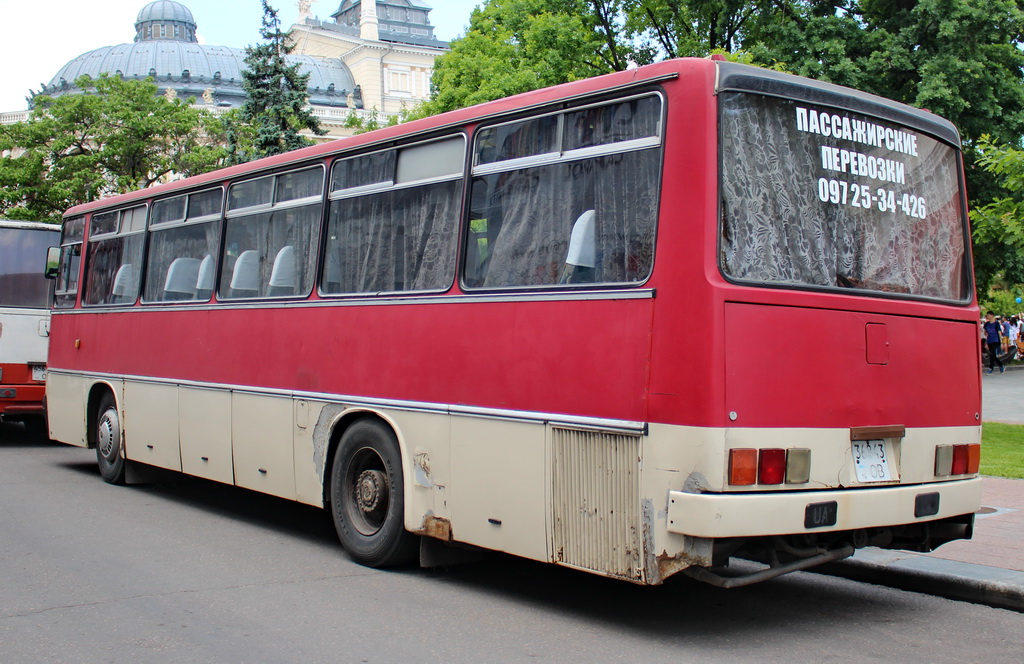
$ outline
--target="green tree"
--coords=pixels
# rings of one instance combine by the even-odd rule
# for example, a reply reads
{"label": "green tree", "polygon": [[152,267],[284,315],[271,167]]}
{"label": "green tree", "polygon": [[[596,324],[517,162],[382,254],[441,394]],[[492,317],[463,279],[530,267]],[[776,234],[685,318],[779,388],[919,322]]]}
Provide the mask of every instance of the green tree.
{"label": "green tree", "polygon": [[454,41],[450,52],[435,61],[432,99],[413,113],[420,117],[553,85],[629,68],[672,57],[705,56],[712,52],[732,51],[742,42],[745,28],[759,13],[789,8],[789,0],[488,0],[472,13],[467,35]]}
{"label": "green tree", "polygon": [[0,194],[0,216],[19,219],[59,219],[67,207],[152,185],[165,180],[198,174],[221,166],[226,155],[219,123],[209,114],[180,99],[170,100],[157,94],[158,87],[150,80],[138,82],[104,75],[94,81],[83,75],[75,84],[86,92],[55,97],[37,96],[28,121],[0,127]]}
{"label": "green tree", "polygon": [[1024,150],[1012,146],[994,144],[989,136],[982,136],[978,143],[980,167],[993,175],[1007,194],[992,202],[973,209],[971,215],[973,231],[975,271],[979,300],[987,299],[990,285],[999,277],[1008,283],[1024,283]]}
{"label": "green tree", "polygon": [[780,15],[761,17],[742,45],[756,54],[758,61],[781,61],[794,73],[853,87],[935,112],[955,123],[964,139],[969,190],[974,201],[988,202],[999,195],[991,175],[976,166],[975,142],[985,133],[1002,142],[1013,142],[1024,134],[1024,54],[1020,47],[1024,33],[1024,13],[1018,0],[803,0],[792,3],[784,21]]}
{"label": "green tree", "polygon": [[293,49],[288,40],[290,34],[282,31],[277,12],[266,1],[262,0],[263,15],[260,33],[264,42],[246,48],[245,67],[242,74],[246,100],[237,115],[229,115],[225,122],[231,162],[238,163],[286,152],[314,144],[299,132],[306,130],[316,135],[323,135],[327,132],[321,128],[317,117],[306,107],[309,74],[302,74],[298,63],[288,64],[286,57]]}
{"label": "green tree", "polygon": [[542,87],[672,57],[703,56],[715,51],[731,53],[733,58],[859,89],[938,113],[958,126],[963,140],[967,187],[974,209],[986,208],[986,214],[975,216],[974,250],[979,286],[983,291],[1000,268],[1013,273],[1024,260],[1024,250],[1014,240],[1023,209],[1007,209],[1024,194],[1007,188],[1009,181],[981,163],[980,136],[989,135],[996,144],[1019,145],[1024,134],[1024,0],[714,0],[488,0],[472,15],[469,30],[435,66],[432,100],[415,112],[418,117]]}
{"label": "green tree", "polygon": [[1012,176],[1016,151],[996,149],[996,144],[1017,145],[1024,134],[1024,16],[1020,0],[807,0],[792,4],[797,11],[785,20],[760,21],[747,46],[762,60],[781,60],[793,72],[854,87],[937,113],[958,126],[964,143],[964,166],[972,207],[973,249],[978,297],[983,298],[997,274],[1019,275],[1024,263],[1024,249],[1020,229],[1024,179]]}
{"label": "green tree", "polygon": [[997,315],[1014,316],[1024,310],[1024,304],[1017,302],[1016,298],[1024,294],[1024,285],[1019,284],[994,285],[984,297],[979,299],[979,306],[982,312],[992,312]]}
{"label": "green tree", "polygon": [[[792,73],[846,85],[930,110],[957,124],[970,152],[976,139],[986,132],[1001,141],[1013,141],[1024,134],[1024,21],[1021,0],[718,0],[488,0],[471,15],[470,28],[435,65],[433,113],[542,87],[672,57],[705,56],[714,51],[745,51],[761,66],[781,65]],[[973,196],[991,200],[990,177],[981,175],[971,183]],[[969,154],[968,169],[973,170],[973,156]]]}
{"label": "green tree", "polygon": [[786,70],[799,75],[865,90],[871,81],[871,75],[865,68],[865,61],[878,46],[880,39],[865,23],[859,0],[793,0],[788,2],[761,2],[763,9],[747,21],[740,45],[752,54],[754,62],[763,65],[769,63],[781,63]]}
{"label": "green tree", "polygon": [[686,57],[704,57],[714,52],[733,52],[739,48],[752,24],[780,13],[789,13],[791,3],[787,0],[624,0],[622,7],[626,39],[643,44],[637,51],[642,54],[636,61],[641,65],[655,59]]}
{"label": "green tree", "polygon": [[435,61],[432,82],[433,98],[413,114],[418,117],[463,107],[511,95],[627,68],[633,49],[621,35],[621,3],[617,0],[490,0],[471,14],[469,29],[464,37],[454,41],[450,51]]}

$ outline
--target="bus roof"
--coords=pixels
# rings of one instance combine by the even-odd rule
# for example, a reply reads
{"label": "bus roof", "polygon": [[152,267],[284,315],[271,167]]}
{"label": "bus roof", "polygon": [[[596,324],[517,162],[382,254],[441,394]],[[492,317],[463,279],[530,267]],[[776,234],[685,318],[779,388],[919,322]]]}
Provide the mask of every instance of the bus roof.
{"label": "bus roof", "polygon": [[55,223],[30,221],[12,220],[4,218],[0,218],[0,227],[5,228],[15,228],[19,229],[47,231],[60,232],[61,226]]}
{"label": "bus roof", "polygon": [[754,66],[706,58],[680,58],[531,91],[354,136],[347,137],[187,178],[73,207],[66,211],[65,218],[203,185],[216,183],[243,174],[256,174],[343,151],[388,143],[398,139],[481,122],[499,116],[561,101],[640,86],[679,77],[682,72],[701,72],[715,83],[715,92],[732,89],[796,97],[812,103],[836,104],[842,96],[843,107],[911,125],[960,147],[959,136],[954,126],[943,118],[910,106],[848,88]]}
{"label": "bus roof", "polygon": [[724,61],[719,63],[716,92],[733,91],[743,91],[795,99],[813,104],[838,107],[873,116],[912,127],[933,135],[957,148],[961,146],[960,136],[955,126],[947,120],[928,111],[851,88],[748,65]]}
{"label": "bus roof", "polygon": [[622,72],[618,72],[532,91],[452,111],[351,137],[347,137],[230,167],[132,192],[72,207],[65,213],[65,217],[71,216],[208,183],[215,183],[242,174],[253,174],[345,150],[386,143],[397,138],[476,123],[492,117],[564,99],[588,95],[621,87],[638,86],[666,78],[675,78],[682,67],[711,69],[714,65],[713,61],[697,58],[687,58],[667,61]]}

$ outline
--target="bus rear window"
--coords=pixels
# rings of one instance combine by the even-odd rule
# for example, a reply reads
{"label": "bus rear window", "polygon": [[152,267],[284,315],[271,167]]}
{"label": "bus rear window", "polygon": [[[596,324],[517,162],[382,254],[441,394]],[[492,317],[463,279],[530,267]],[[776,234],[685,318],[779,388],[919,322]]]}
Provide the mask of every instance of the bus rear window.
{"label": "bus rear window", "polygon": [[834,289],[849,289],[960,301],[970,297],[965,246],[966,229],[958,173],[957,150],[918,131],[858,113],[798,101],[737,92],[720,94],[721,170],[722,209],[720,259],[724,275],[738,281]]}

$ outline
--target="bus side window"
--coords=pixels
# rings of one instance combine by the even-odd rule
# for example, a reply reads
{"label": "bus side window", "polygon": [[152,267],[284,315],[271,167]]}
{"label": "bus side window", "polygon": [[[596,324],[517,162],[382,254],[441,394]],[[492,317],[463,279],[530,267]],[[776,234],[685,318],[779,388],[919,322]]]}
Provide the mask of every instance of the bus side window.
{"label": "bus side window", "polygon": [[145,238],[146,205],[133,207],[94,215],[90,226],[89,235],[90,240],[87,246],[84,304],[91,305],[120,304],[132,304],[138,299],[142,273],[144,266],[142,262]]}
{"label": "bus side window", "polygon": [[[207,274],[213,267],[210,262],[220,243],[221,229],[220,210],[224,192],[220,187],[195,193],[179,195],[154,202],[150,219],[150,229],[143,292],[143,302],[188,302],[209,301],[213,286],[204,289],[200,286],[202,265],[205,258]],[[213,279],[206,277],[212,284]]]}
{"label": "bus side window", "polygon": [[502,194],[502,185],[510,176],[506,174],[477,177],[473,179],[465,263],[464,278],[466,285],[470,287],[481,287],[485,283],[503,223],[506,199]]}
{"label": "bus side window", "polygon": [[[474,169],[470,223],[466,232],[463,283],[468,288],[542,287],[600,283],[629,285],[644,281],[651,272],[661,155],[661,98],[649,94],[616,102],[591,105],[477,130],[474,146]],[[551,141],[542,138],[556,129],[561,140]]]}
{"label": "bus side window", "polygon": [[324,184],[324,167],[318,166],[232,185],[229,191],[230,203],[221,258],[219,295],[221,299],[305,296],[311,291],[314,280],[322,209],[321,196]]}
{"label": "bus side window", "polygon": [[127,304],[135,302],[138,296],[140,277],[140,262],[145,236],[137,234],[105,237],[91,242],[88,246],[84,303],[88,305]]}
{"label": "bus side window", "polygon": [[466,142],[463,136],[456,135],[389,149],[381,152],[339,159],[333,166],[325,259],[321,290],[324,294],[374,294],[397,292],[443,290],[451,285],[456,256],[457,234],[461,209]]}
{"label": "bus side window", "polygon": [[82,246],[81,241],[73,244],[68,244],[61,247],[60,260],[55,288],[55,306],[62,308],[74,306],[78,288],[79,271]]}

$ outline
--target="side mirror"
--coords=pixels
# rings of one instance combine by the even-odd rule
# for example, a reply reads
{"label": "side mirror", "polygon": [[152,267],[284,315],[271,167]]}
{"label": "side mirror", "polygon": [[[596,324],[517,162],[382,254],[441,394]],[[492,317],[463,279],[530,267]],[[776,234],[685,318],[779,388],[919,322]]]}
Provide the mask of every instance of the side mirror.
{"label": "side mirror", "polygon": [[61,249],[60,247],[49,247],[47,253],[44,275],[46,279],[56,279],[59,272]]}

